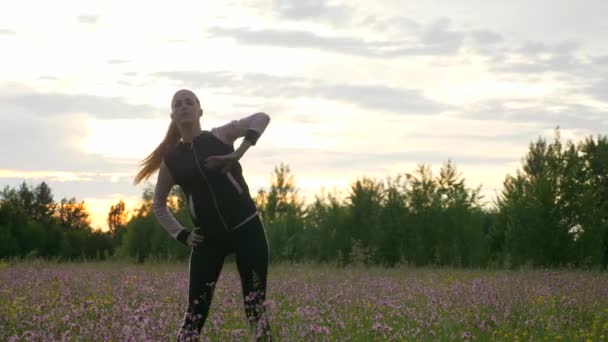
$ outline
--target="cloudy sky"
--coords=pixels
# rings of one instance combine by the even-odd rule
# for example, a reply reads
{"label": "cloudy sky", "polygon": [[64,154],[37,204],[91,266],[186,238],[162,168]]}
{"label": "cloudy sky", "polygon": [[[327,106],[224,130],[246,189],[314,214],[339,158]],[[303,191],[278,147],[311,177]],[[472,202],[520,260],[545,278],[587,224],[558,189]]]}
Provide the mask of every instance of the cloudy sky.
{"label": "cloudy sky", "polygon": [[606,1],[526,1],[448,0],[442,1],[368,0],[346,1],[301,0],[189,1],[18,1],[0,11],[0,186],[17,186],[24,180],[33,185],[46,180],[54,191],[55,200],[73,196],[88,203],[94,227],[104,227],[109,206],[123,199],[133,208],[146,185],[131,185],[138,163],[161,141],[168,125],[171,94],[180,88],[190,88],[199,95],[205,111],[202,121],[204,130],[261,110],[273,118],[266,132],[241,160],[252,191],[268,186],[273,167],[284,161],[292,168],[299,191],[309,200],[323,187],[346,192],[350,183],[360,176],[383,178],[414,170],[417,164],[430,164],[434,173],[451,158],[471,187],[481,185],[489,203],[501,189],[505,175],[516,171],[531,142],[540,136],[552,140],[555,126],[560,125],[563,138],[576,140],[608,132],[608,26]]}

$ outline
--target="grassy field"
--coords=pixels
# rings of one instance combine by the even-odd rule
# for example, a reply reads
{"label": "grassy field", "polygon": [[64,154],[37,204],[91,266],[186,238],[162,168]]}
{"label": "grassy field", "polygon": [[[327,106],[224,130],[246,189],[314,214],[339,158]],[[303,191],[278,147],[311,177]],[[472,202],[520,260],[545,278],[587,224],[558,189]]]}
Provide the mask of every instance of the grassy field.
{"label": "grassy field", "polygon": [[[269,276],[268,305],[274,337],[281,341],[369,341],[374,340],[427,341],[462,340],[603,341],[608,335],[608,274],[604,272],[561,270],[537,270],[503,271],[414,268],[403,267],[391,269],[356,267],[339,268],[328,265],[272,265]],[[160,341],[175,340],[175,334],[183,317],[187,298],[187,263],[140,265],[121,263],[58,263],[36,261],[0,264],[0,341],[34,341],[57,340],[82,341]],[[248,340],[238,275],[233,264],[227,263],[220,278],[202,340],[221,341]]]}

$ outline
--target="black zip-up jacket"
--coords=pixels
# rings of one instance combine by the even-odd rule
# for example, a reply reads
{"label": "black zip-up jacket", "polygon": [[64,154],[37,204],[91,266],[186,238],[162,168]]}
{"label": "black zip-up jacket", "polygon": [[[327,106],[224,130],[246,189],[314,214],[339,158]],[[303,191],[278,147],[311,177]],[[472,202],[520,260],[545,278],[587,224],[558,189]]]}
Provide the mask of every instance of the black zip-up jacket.
{"label": "black zip-up jacket", "polygon": [[250,116],[213,129],[209,131],[204,131],[193,139],[191,143],[181,142],[170,148],[165,155],[155,190],[153,210],[163,227],[175,238],[184,244],[191,231],[179,224],[171,214],[166,206],[167,195],[173,185],[179,185],[186,196],[191,217],[195,227],[201,229],[203,234],[215,235],[236,230],[258,214],[255,204],[249,192],[249,188],[244,178],[241,165],[237,161],[225,174],[218,170],[205,168],[205,161],[208,157],[225,155],[235,151],[233,141],[240,137],[244,137],[254,146],[271,119],[264,113],[257,113]]}

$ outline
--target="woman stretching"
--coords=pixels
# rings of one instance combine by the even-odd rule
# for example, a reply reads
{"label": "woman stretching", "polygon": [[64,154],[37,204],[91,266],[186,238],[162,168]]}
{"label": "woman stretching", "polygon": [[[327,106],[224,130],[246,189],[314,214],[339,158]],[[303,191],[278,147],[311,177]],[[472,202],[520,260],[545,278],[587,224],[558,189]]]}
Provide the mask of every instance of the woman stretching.
{"label": "woman stretching", "polygon": [[[134,179],[136,184],[147,178],[158,169],[158,179],[155,187],[152,210],[162,226],[171,236],[190,248],[188,305],[183,322],[177,336],[178,341],[197,339],[208,315],[213,292],[227,254],[234,252],[241,281],[246,317],[258,340],[271,340],[270,326],[264,310],[269,254],[269,249],[264,227],[243,175],[239,160],[250,146],[254,145],[271,120],[266,113],[257,113],[208,130],[201,130],[200,119],[203,113],[199,100],[194,93],[188,90],[179,90],[173,95],[171,123],[163,141],[141,164],[142,168]],[[191,231],[180,224],[167,208],[167,198],[173,185],[179,185],[185,195],[194,227]],[[244,137],[238,149],[234,150],[233,143],[240,137]]]}

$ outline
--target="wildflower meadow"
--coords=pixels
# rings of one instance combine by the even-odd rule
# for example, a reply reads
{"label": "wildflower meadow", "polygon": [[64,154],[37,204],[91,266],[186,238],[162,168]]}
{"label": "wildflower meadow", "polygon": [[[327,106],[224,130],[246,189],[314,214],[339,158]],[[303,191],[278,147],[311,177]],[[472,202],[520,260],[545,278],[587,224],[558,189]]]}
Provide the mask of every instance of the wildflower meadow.
{"label": "wildflower meadow", "polygon": [[[388,268],[357,266],[340,267],[329,265],[301,264],[281,264],[270,266],[267,308],[275,341],[459,341],[466,340],[489,341],[505,340],[534,341],[604,341],[608,333],[608,273],[597,271],[567,270],[466,270],[450,268],[418,268],[403,266]],[[135,264],[111,262],[56,263],[45,261],[20,261],[15,263],[3,262],[0,267],[0,341],[174,341],[186,306],[188,280],[186,263]],[[234,264],[227,263],[218,282],[208,319],[202,332],[201,341],[248,341],[252,337],[246,325],[239,278]]]}

